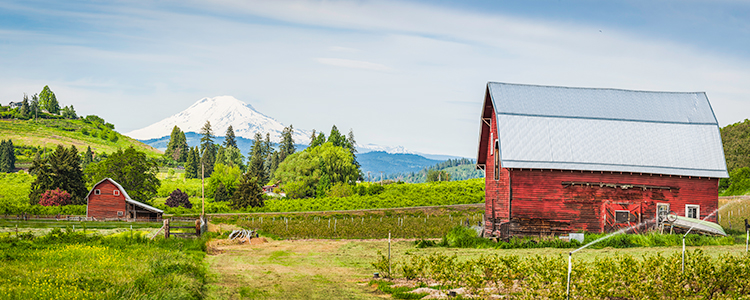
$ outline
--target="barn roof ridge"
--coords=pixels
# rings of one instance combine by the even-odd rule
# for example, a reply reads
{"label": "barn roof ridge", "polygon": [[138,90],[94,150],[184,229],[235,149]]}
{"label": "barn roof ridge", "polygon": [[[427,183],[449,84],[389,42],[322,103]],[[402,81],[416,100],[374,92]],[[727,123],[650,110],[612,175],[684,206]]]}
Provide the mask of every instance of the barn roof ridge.
{"label": "barn roof ridge", "polygon": [[[718,122],[705,92],[659,92],[604,88],[590,88],[513,84],[497,82],[488,82],[486,92],[487,97],[485,106],[492,105],[496,122],[498,151],[503,168],[516,168],[615,171],[723,178],[728,177]],[[483,132],[480,136],[480,150],[482,137],[490,134]],[[478,164],[483,156],[480,151]]]}

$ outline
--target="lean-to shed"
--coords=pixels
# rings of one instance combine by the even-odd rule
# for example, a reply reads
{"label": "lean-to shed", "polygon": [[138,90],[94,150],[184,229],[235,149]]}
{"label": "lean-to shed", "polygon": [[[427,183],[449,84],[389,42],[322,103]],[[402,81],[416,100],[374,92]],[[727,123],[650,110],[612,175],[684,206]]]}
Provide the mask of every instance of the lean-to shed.
{"label": "lean-to shed", "polygon": [[111,178],[105,178],[94,185],[86,197],[87,203],[87,217],[96,219],[97,220],[114,219],[133,221],[161,221],[162,217],[163,211],[143,203],[131,199],[123,187]]}
{"label": "lean-to shed", "polygon": [[[656,220],[658,212],[676,214],[693,218],[707,218],[718,206],[718,179],[728,177],[718,124],[705,92],[655,92],[612,89],[526,85],[488,82],[482,112],[477,167],[485,171],[486,188],[485,219],[485,234],[500,236],[568,233],[580,230],[591,232],[608,232]],[[636,226],[633,230],[640,230],[645,226]],[[713,215],[707,220],[716,222]]]}

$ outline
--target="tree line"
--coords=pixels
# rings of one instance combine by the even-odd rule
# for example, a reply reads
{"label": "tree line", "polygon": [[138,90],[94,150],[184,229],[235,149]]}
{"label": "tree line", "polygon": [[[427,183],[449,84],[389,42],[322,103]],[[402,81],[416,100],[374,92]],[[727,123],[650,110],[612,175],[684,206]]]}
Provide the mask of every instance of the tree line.
{"label": "tree line", "polygon": [[61,108],[61,107],[54,92],[48,86],[44,86],[41,92],[37,94],[33,94],[30,98],[25,92],[18,108],[0,107],[0,117],[5,118],[15,118],[27,120],[33,118],[54,118],[77,119],[78,117],[72,104]]}

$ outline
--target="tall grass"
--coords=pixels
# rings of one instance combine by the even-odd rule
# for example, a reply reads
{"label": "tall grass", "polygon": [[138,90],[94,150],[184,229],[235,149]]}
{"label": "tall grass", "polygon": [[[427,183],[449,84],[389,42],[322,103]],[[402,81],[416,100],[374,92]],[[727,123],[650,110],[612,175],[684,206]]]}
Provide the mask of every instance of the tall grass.
{"label": "tall grass", "polygon": [[56,228],[50,234],[36,238],[31,235],[22,235],[18,238],[9,235],[0,237],[0,274],[9,275],[0,277],[0,298],[7,299],[192,299],[202,299],[207,272],[202,260],[205,254],[205,239],[159,239],[152,241],[147,238],[144,232],[135,232],[132,239],[128,233],[105,237]]}

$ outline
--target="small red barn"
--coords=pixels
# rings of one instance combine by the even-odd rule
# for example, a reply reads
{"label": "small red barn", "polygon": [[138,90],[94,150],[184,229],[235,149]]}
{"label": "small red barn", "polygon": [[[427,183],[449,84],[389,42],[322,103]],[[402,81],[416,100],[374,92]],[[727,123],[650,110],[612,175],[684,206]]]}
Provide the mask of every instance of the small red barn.
{"label": "small red barn", "polygon": [[[728,177],[718,123],[704,92],[682,93],[524,85],[488,82],[482,112],[477,167],[486,172],[485,235],[506,236],[568,233],[580,230],[591,232],[608,232],[656,220],[658,213],[669,212],[693,218],[705,218],[718,208],[718,180]],[[711,216],[707,220],[716,222],[716,216]]]}
{"label": "small red barn", "polygon": [[110,219],[116,219],[132,221],[161,221],[162,217],[163,211],[140,202],[131,199],[123,187],[111,178],[106,178],[95,184],[86,197],[87,203],[87,217],[99,220]]}

